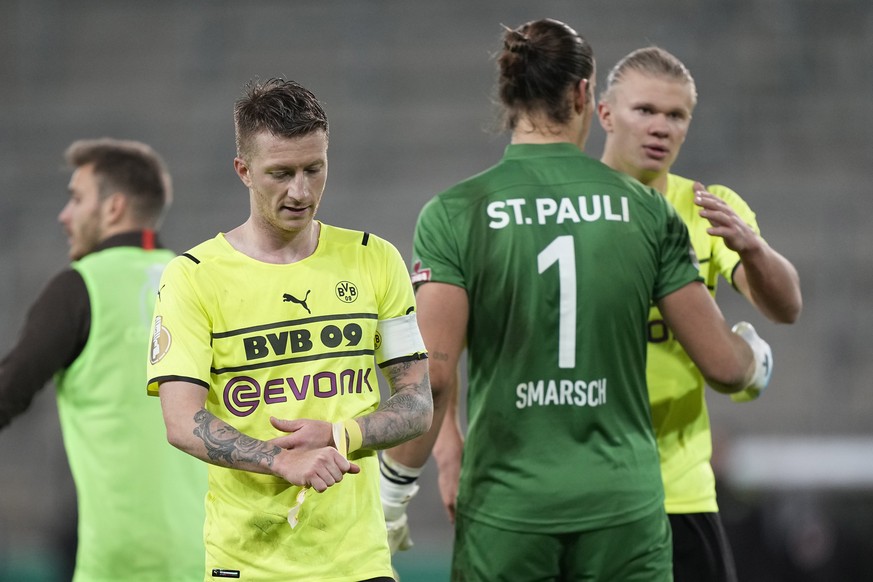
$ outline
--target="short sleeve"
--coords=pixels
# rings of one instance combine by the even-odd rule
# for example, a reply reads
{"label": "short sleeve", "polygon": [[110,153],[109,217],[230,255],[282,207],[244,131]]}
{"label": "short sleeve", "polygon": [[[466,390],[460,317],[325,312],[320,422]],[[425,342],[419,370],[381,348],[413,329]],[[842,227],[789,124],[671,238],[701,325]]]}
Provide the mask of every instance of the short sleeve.
{"label": "short sleeve", "polygon": [[699,265],[693,248],[691,244],[687,227],[671,205],[661,197],[660,199],[664,213],[664,229],[661,247],[659,273],[655,284],[653,296],[656,301],[694,281],[703,281],[699,273]]}
{"label": "short sleeve", "polygon": [[381,292],[377,294],[378,300],[378,320],[390,319],[411,313],[415,310],[415,302],[413,290],[405,263],[401,255],[394,245],[378,237],[374,237],[379,253],[381,279],[380,284]]}
{"label": "short sleeve", "polygon": [[462,270],[457,238],[449,217],[444,206],[439,198],[434,198],[422,209],[416,225],[413,246],[412,281],[416,286],[429,281],[447,283],[466,288],[466,281]]}
{"label": "short sleeve", "polygon": [[148,393],[157,397],[160,383],[164,381],[182,380],[209,387],[212,359],[211,338],[212,324],[195,283],[197,264],[186,256],[180,256],[171,261],[163,273],[155,306],[148,357]]}

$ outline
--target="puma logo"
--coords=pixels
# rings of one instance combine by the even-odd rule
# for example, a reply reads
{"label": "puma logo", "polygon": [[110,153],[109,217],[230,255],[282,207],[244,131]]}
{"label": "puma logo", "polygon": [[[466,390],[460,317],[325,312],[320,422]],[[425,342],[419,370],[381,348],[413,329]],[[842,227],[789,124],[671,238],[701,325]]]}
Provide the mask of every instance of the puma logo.
{"label": "puma logo", "polygon": [[283,293],[283,302],[290,302],[294,303],[299,304],[310,314],[312,314],[306,303],[309,294],[311,290],[307,290],[306,294],[302,300],[297,298],[292,295],[288,293]]}

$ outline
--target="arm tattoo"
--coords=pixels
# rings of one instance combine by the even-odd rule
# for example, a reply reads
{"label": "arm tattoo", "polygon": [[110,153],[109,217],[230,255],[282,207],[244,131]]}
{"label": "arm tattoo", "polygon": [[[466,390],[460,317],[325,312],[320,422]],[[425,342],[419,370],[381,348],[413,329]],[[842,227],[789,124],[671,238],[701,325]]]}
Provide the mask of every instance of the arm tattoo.
{"label": "arm tattoo", "polygon": [[194,416],[194,420],[197,425],[193,433],[203,441],[210,460],[233,467],[241,462],[247,462],[258,465],[265,460],[267,467],[272,467],[274,458],[282,450],[277,446],[269,444],[241,433],[236,429],[216,417],[205,409],[200,409]]}
{"label": "arm tattoo", "polygon": [[419,361],[413,360],[396,363],[386,367],[384,370],[386,377],[390,384],[393,392],[397,392],[401,387],[399,384],[410,369]]}
{"label": "arm tattoo", "polygon": [[396,363],[386,367],[383,372],[392,390],[392,396],[382,403],[376,412],[358,419],[362,426],[364,446],[373,449],[389,448],[423,434],[427,429],[432,418],[433,406],[427,364],[422,360]]}

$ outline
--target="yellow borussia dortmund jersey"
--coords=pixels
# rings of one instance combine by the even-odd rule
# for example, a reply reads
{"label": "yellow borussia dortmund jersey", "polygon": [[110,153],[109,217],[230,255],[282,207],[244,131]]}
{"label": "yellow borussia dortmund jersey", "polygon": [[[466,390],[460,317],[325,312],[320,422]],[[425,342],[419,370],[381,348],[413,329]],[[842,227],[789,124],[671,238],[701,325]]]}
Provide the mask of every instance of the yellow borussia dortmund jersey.
{"label": "yellow borussia dortmund jersey", "polygon": [[[654,425],[659,448],[667,513],[717,512],[714,475],[710,463],[712,449],[709,417],[706,406],[704,378],[685,351],[668,330],[658,309],[653,306],[649,317],[647,375]],[[718,275],[732,284],[734,271],[740,262],[739,255],[725,246],[723,238],[707,234],[710,223],[699,215],[700,208],[694,204],[693,181],[670,174],[665,196],[686,224],[699,262],[701,275],[711,293],[715,297]],[[754,214],[738,194],[723,186],[709,186],[708,191],[722,199],[758,233],[758,228]]]}
{"label": "yellow borussia dortmund jersey", "polygon": [[[317,249],[310,257],[292,264],[261,263],[233,249],[221,234],[175,259],[166,268],[155,310],[154,333],[149,368],[149,392],[155,395],[159,382],[174,379],[190,381],[208,388],[206,409],[243,433],[265,441],[283,434],[271,427],[269,416],[286,419],[307,418],[333,422],[370,413],[378,407],[380,396],[374,361],[377,321],[405,315],[414,309],[414,297],[403,259],[391,244],[373,235],[322,225]],[[322,493],[308,490],[293,530],[286,519],[300,489],[277,477],[210,465],[205,536],[208,581],[214,568],[240,572],[241,579],[346,581],[391,575],[390,558],[378,487],[378,460],[373,450],[360,450],[349,456],[362,470]]]}

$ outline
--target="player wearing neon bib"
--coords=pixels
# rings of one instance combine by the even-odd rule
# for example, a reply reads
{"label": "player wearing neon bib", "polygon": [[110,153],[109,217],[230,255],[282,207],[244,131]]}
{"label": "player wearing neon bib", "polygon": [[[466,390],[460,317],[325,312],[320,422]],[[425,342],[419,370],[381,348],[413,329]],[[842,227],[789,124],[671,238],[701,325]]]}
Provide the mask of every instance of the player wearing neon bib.
{"label": "player wearing neon bib", "polygon": [[143,395],[146,368],[143,359],[161,273],[175,254],[161,245],[156,229],[173,195],[165,163],[151,147],[140,142],[106,138],[73,142],[64,155],[73,170],[68,187],[69,199],[58,217],[68,237],[71,267],[53,278],[29,309],[25,325],[13,350],[0,361],[0,429],[24,410],[53,374],[64,445],[75,484],[78,515],[75,570],[68,577],[75,582],[191,582],[202,579],[204,549],[202,539],[207,475],[203,465],[167,444],[160,403]]}
{"label": "player wearing neon bib", "polygon": [[[631,52],[612,68],[599,106],[600,120],[607,134],[602,161],[658,190],[676,209],[688,227],[706,284],[714,298],[719,274],[773,321],[791,323],[798,316],[801,305],[798,277],[792,265],[762,240],[752,211],[736,193],[722,186],[713,186],[707,193],[702,185],[669,173],[687,133],[697,96],[693,78],[682,63],[668,52],[653,46]],[[658,440],[667,509],[672,526],[674,549],[674,576],[677,582],[705,580],[729,582],[737,579],[732,553],[717,511],[715,480],[710,461],[712,450],[709,419],[705,398],[705,379],[662,318],[658,308],[653,308],[649,323],[649,349],[647,373],[655,429]],[[755,390],[731,398],[747,400],[758,396]]]}
{"label": "player wearing neon bib", "polygon": [[[81,582],[195,580],[203,565],[202,523],[206,478],[203,468],[165,442],[159,403],[145,397],[137,386],[143,379],[142,352],[147,344],[149,316],[162,269],[175,253],[165,250],[119,246],[94,252],[71,265],[82,277],[90,299],[91,327],[87,343],[75,362],[56,376],[58,411],[71,470],[77,486],[79,517],[76,580]],[[136,449],[136,462],[131,461],[131,447]],[[119,362],[136,362],[141,365],[119,365]]]}
{"label": "player wearing neon bib", "polygon": [[[149,393],[160,395],[169,442],[210,464],[205,529],[207,580],[234,578],[264,581],[389,582],[392,574],[385,521],[379,498],[378,461],[374,451],[423,434],[431,424],[432,406],[425,350],[416,322],[413,291],[401,256],[391,244],[371,234],[328,226],[314,219],[327,179],[328,118],[312,92],[292,81],[272,79],[250,85],[234,109],[238,154],[233,163],[238,176],[249,191],[251,213],[245,223],[194,248],[167,265],[155,311],[149,369]],[[391,389],[392,396],[381,402],[375,364],[379,365]]]}

